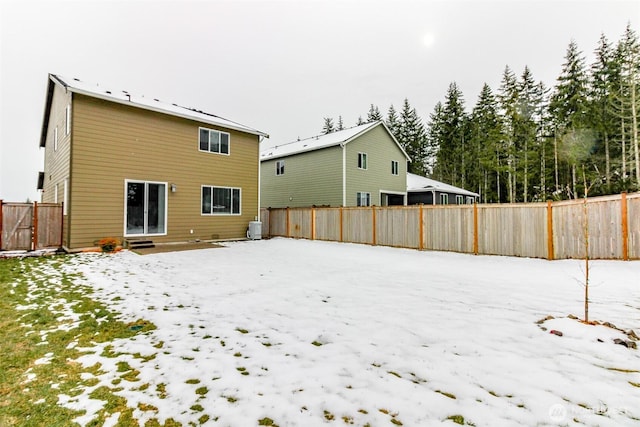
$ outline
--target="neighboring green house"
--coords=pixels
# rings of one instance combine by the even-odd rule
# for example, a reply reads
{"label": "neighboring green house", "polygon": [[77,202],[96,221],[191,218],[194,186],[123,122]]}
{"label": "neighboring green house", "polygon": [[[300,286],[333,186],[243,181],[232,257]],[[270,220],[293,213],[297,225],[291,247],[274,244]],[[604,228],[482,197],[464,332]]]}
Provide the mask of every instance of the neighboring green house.
{"label": "neighboring green house", "polygon": [[273,208],[319,206],[366,206],[407,205],[407,163],[410,159],[383,122],[378,121],[331,133],[268,148],[261,151],[261,206]]}

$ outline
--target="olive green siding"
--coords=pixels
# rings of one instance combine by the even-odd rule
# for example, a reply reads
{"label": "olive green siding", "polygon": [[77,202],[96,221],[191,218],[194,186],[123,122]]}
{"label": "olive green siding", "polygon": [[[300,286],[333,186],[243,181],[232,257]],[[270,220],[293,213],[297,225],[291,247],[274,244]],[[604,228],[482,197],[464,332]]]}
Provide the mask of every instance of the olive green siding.
{"label": "olive green siding", "polygon": [[[67,134],[66,125],[66,108],[71,105],[72,96],[59,86],[55,86],[52,101],[50,117],[46,134],[46,138],[44,158],[44,169],[45,173],[43,185],[43,190],[41,194],[42,202],[49,203],[64,203],[65,183],[70,175],[70,161],[71,139],[72,134],[71,128]],[[63,239],[63,245],[68,246],[67,221],[67,216],[65,215]],[[58,137],[57,150],[55,147],[54,140],[56,127]],[[70,109],[71,118],[70,123],[72,129],[73,126],[73,109]],[[65,214],[68,213],[68,205],[65,209]]]}
{"label": "olive green siding", "polygon": [[[244,237],[248,224],[258,215],[258,136],[214,126],[74,93],[72,107],[73,115],[72,130],[73,142],[70,154],[68,231],[70,238],[68,245],[70,249],[95,246],[96,240],[111,236],[123,238],[125,225],[125,180],[162,182],[167,184],[167,224],[166,235],[149,237],[156,243],[176,241],[236,238]],[[241,215],[201,216],[201,185],[241,188]],[[199,126],[230,133],[230,156],[199,151]],[[176,185],[176,192],[170,192],[171,183]],[[52,107],[52,118],[57,114]]]}
{"label": "olive green siding", "polygon": [[[381,193],[406,195],[406,183],[407,159],[404,153],[395,142],[383,125],[374,127],[342,146],[334,146],[263,161],[261,165],[261,206],[274,208],[320,206],[357,206],[357,192],[368,192],[371,196],[371,204],[376,205],[386,204],[381,199]],[[367,154],[368,166],[366,170],[358,169],[358,155],[361,151]],[[285,175],[276,176],[276,163],[279,159],[285,161]],[[398,175],[392,175],[391,160],[398,161]],[[343,159],[346,169],[346,185],[343,184]]]}
{"label": "olive green siding", "polygon": [[[303,207],[315,205],[320,206],[341,206],[343,201],[342,196],[343,183],[342,172],[342,147],[336,146],[298,154],[278,159],[263,161],[261,165],[261,207]],[[284,175],[276,176],[276,163],[279,159],[285,161],[285,170]]]}
{"label": "olive green siding", "polygon": [[[346,169],[347,173],[346,186],[346,206],[356,206],[357,192],[368,192],[371,196],[371,204],[379,206],[385,204],[381,199],[381,192],[406,194],[407,189],[406,184],[407,162],[405,155],[382,126],[378,126],[346,144]],[[367,153],[367,170],[358,169],[358,153]],[[392,159],[398,162],[398,175],[392,175],[391,164]]]}

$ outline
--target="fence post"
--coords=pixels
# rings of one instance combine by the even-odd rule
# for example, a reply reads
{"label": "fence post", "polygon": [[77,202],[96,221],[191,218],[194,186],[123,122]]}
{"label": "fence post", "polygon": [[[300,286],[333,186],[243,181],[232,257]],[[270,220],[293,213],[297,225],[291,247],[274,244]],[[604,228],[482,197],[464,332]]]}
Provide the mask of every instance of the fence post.
{"label": "fence post", "polygon": [[376,246],[376,210],[375,206],[372,206],[372,225],[373,223],[372,230],[372,245]]}
{"label": "fence post", "polygon": [[548,251],[547,260],[554,260],[554,256],[553,235],[554,235],[553,228],[552,204],[551,201],[547,201],[547,245]]}
{"label": "fence post", "polygon": [[629,260],[628,239],[628,221],[627,200],[627,196],[626,192],[621,192],[621,206],[622,240],[622,259],[626,261]]}
{"label": "fence post", "polygon": [[[60,246],[63,247],[64,245],[64,223],[65,219],[64,210],[64,202],[60,204],[61,225],[60,226]],[[69,245],[70,243],[68,240],[67,244]]]}
{"label": "fence post", "polygon": [[290,210],[288,206],[286,209],[286,237],[289,238],[290,236]]}
{"label": "fence post", "polygon": [[34,201],[33,206],[32,216],[33,215],[31,234],[32,232],[32,250],[37,250],[38,244],[38,203]]}
{"label": "fence post", "polygon": [[312,207],[311,212],[311,239],[314,240],[315,240],[316,236],[316,222],[315,224],[316,218],[316,214],[315,209],[316,208]]}
{"label": "fence post", "polygon": [[423,213],[423,204],[421,203],[419,207],[419,250],[423,250],[424,248],[424,234]]}
{"label": "fence post", "polygon": [[478,255],[479,250],[478,239],[479,239],[478,232],[478,212],[477,203],[473,203],[473,249],[474,255]]}
{"label": "fence post", "polygon": [[339,209],[339,213],[340,229],[340,242],[343,242],[343,208],[342,205]]}
{"label": "fence post", "polygon": [[0,250],[2,250],[2,246],[3,230],[3,201],[4,200],[0,199]]}

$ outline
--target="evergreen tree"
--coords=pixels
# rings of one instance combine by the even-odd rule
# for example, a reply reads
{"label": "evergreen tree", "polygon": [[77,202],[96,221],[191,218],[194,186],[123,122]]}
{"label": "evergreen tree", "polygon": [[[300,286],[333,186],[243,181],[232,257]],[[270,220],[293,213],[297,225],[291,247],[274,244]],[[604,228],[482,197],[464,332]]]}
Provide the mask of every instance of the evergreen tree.
{"label": "evergreen tree", "polygon": [[377,106],[374,106],[372,103],[368,112],[367,119],[367,123],[370,123],[382,120],[382,116]]}
{"label": "evergreen tree", "polygon": [[443,118],[435,170],[436,175],[442,180],[450,184],[462,187],[466,186],[465,177],[465,172],[469,162],[466,151],[468,140],[467,132],[468,128],[467,118],[464,109],[464,102],[462,93],[455,82],[452,82],[449,87],[446,96],[443,112]]}
{"label": "evergreen tree", "polygon": [[386,121],[387,126],[394,137],[398,138],[398,133],[400,122],[396,110],[392,104],[389,108]]}
{"label": "evergreen tree", "polygon": [[[434,110],[430,115],[427,125],[426,136],[426,167],[428,175],[434,175],[437,170],[436,166],[439,149],[442,138],[444,123],[444,109],[442,103],[438,102],[434,108]],[[436,179],[442,179],[441,176]]]}
{"label": "evergreen tree", "polygon": [[356,122],[356,126],[359,126],[364,124],[367,123],[363,121],[362,116],[359,116]]}
{"label": "evergreen tree", "polygon": [[344,130],[343,120],[341,115],[339,115],[338,122],[336,129],[336,131],[339,131]]}
{"label": "evergreen tree", "polygon": [[499,174],[500,158],[500,143],[503,139],[501,120],[497,101],[490,87],[485,83],[471,114],[470,131],[471,145],[475,147],[477,155],[476,168],[476,191],[481,195],[481,199],[484,203],[495,202],[500,202],[500,183]]}
{"label": "evergreen tree", "polygon": [[324,124],[322,129],[322,133],[324,134],[328,134],[334,132],[335,130],[333,122],[333,118],[324,118]]}
{"label": "evergreen tree", "polygon": [[426,134],[424,126],[415,109],[411,107],[407,98],[405,98],[400,116],[400,123],[398,129],[398,134],[396,138],[411,160],[409,164],[409,172],[421,175],[426,174]]}
{"label": "evergreen tree", "polygon": [[[571,41],[567,50],[564,64],[553,93],[550,104],[550,108],[555,129],[554,133],[556,164],[556,191],[560,190],[560,181],[563,181],[565,191],[567,196],[577,198],[581,192],[579,188],[580,184],[577,179],[577,167],[580,162],[586,161],[585,152],[590,152],[593,142],[588,139],[593,138],[592,132],[587,131],[588,126],[587,115],[587,79],[583,56],[575,42]],[[564,169],[564,178],[560,176],[560,169]]]}
{"label": "evergreen tree", "polygon": [[506,65],[499,90],[498,97],[500,104],[504,139],[501,149],[504,163],[499,166],[498,170],[504,170],[506,173],[506,182],[507,198],[508,202],[513,203],[516,201],[516,191],[517,183],[516,179],[517,163],[517,136],[519,116],[519,94],[517,80],[513,71]]}

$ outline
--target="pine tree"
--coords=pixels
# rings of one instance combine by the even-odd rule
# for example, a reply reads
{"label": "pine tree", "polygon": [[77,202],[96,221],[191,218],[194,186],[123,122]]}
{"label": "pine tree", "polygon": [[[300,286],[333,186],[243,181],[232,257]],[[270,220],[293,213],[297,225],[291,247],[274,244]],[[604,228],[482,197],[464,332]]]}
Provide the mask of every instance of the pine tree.
{"label": "pine tree", "polygon": [[590,152],[593,141],[588,140],[594,136],[587,130],[587,79],[584,62],[584,58],[575,41],[571,41],[567,50],[564,64],[553,93],[550,104],[555,130],[554,134],[556,162],[556,191],[560,190],[559,175],[560,168],[564,166],[565,172],[564,182],[567,196],[577,198],[579,193],[577,178],[577,167],[579,162],[586,161],[585,152]]}
{"label": "pine tree", "polygon": [[339,131],[344,130],[343,120],[341,115],[339,115],[338,122],[336,129],[336,131]]}
{"label": "pine tree", "polygon": [[500,103],[504,140],[502,151],[506,164],[504,168],[506,175],[507,200],[512,204],[516,201],[516,183],[517,160],[516,156],[517,150],[517,139],[519,97],[518,86],[515,75],[510,68],[506,65],[499,90],[498,97]]}
{"label": "pine tree", "polygon": [[452,82],[448,89],[444,106],[443,113],[442,131],[441,131],[435,170],[436,175],[446,182],[450,184],[462,187],[466,185],[465,179],[466,163],[474,164],[467,159],[466,146],[468,143],[468,127],[467,118],[464,108],[464,101],[462,93],[455,82]]}
{"label": "pine tree", "polygon": [[409,172],[415,173],[421,175],[426,174],[426,134],[424,126],[415,109],[410,106],[408,99],[405,98],[400,116],[400,123],[398,127],[398,134],[396,138],[400,144],[412,161],[409,164]]}
{"label": "pine tree", "polygon": [[[437,171],[436,167],[440,144],[442,138],[444,123],[444,109],[442,103],[438,102],[434,108],[434,110],[430,115],[427,125],[426,136],[426,167],[428,175],[434,175]],[[436,178],[442,180],[442,175]]]}
{"label": "pine tree", "polygon": [[481,200],[485,203],[492,202],[500,202],[499,175],[500,155],[499,151],[500,144],[503,139],[501,120],[497,101],[489,85],[485,83],[471,114],[470,125],[470,131],[471,145],[476,147],[477,159],[476,165],[478,181],[475,187],[481,196]]}
{"label": "pine tree", "polygon": [[377,106],[374,106],[372,103],[368,112],[367,119],[367,123],[370,123],[382,120],[382,116]]}
{"label": "pine tree", "polygon": [[396,110],[392,104],[389,108],[386,121],[385,122],[390,131],[394,137],[398,138],[398,133],[400,122]]}
{"label": "pine tree", "polygon": [[356,122],[356,126],[359,126],[364,124],[367,123],[363,121],[362,116],[359,116]]}
{"label": "pine tree", "polygon": [[328,134],[334,132],[335,130],[333,122],[333,118],[326,118],[325,116],[324,120],[324,124],[322,129],[322,133],[324,134]]}

